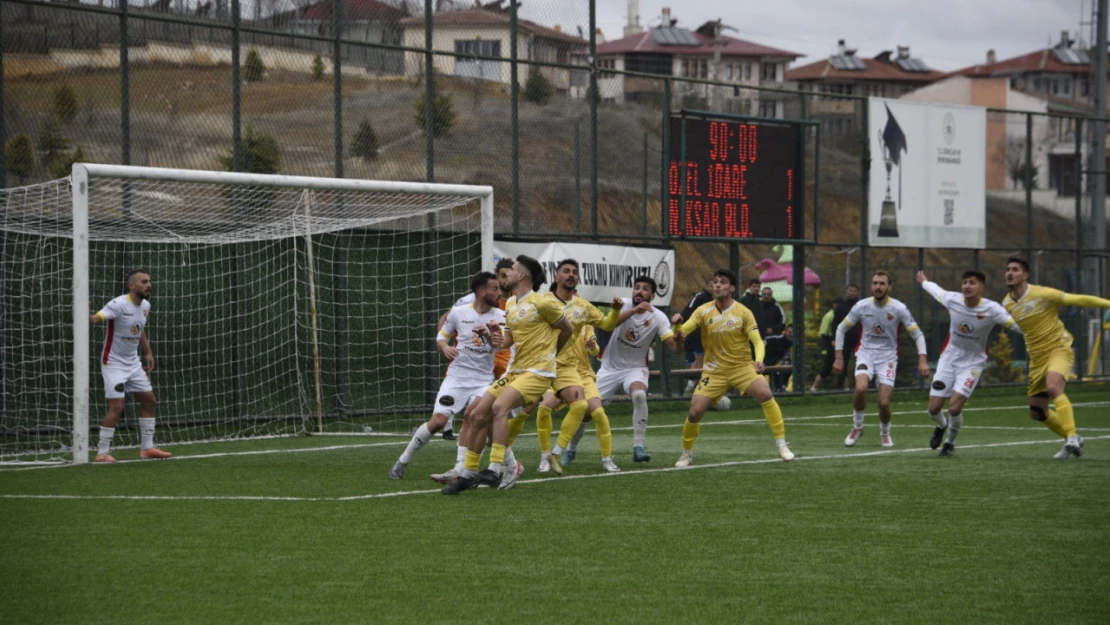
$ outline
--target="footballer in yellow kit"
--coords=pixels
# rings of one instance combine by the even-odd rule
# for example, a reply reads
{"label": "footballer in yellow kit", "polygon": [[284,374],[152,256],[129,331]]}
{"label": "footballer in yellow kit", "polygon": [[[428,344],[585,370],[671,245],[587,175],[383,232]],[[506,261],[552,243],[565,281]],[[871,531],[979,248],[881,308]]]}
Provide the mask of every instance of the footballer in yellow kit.
{"label": "footballer in yellow kit", "polygon": [[692,464],[693,448],[700,430],[700,422],[706,410],[733,388],[756,399],[760,403],[777,445],[779,456],[785,461],[793,460],[794,456],[785,440],[782,414],[766,380],[761,374],[763,370],[764,345],[754,316],[750,310],[732,298],[737,282],[736,276],[731,271],[719,269],[710,282],[710,291],[715,300],[700,306],[684,324],[680,315],[675,315],[671,322],[681,324],[675,340],[681,342],[686,335],[699,328],[705,350],[703,373],[692,397],[687,419],[683,428],[683,451],[675,467],[687,467]]}
{"label": "footballer in yellow kit", "polygon": [[[1065,393],[1067,381],[1073,377],[1074,355],[1072,348],[1073,336],[1066,330],[1057,312],[1061,306],[1074,306],[1110,308],[1110,300],[1087,295],[1070,294],[1051,288],[1029,284],[1029,267],[1027,261],[1017,256],[1007,259],[1005,277],[1009,292],[1002,301],[1002,305],[1011,315],[1023,334],[1029,356],[1027,393],[1029,397],[1031,419],[1043,422],[1045,426],[1065,439],[1065,446],[1053,457],[1060,459],[1082,456],[1083,438],[1077,434],[1073,408]],[[1054,411],[1049,405],[1050,400],[1056,405]]]}

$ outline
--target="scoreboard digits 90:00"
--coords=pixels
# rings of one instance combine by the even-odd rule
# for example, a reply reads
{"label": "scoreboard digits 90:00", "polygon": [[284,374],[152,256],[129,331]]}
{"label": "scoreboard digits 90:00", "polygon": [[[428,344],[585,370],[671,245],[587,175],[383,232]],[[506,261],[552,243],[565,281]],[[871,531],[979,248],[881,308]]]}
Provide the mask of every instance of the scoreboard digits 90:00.
{"label": "scoreboard digits 90:00", "polygon": [[[795,228],[795,211],[802,208],[794,202],[799,196],[800,173],[798,148],[800,128],[796,125],[766,120],[735,121],[678,115],[671,116],[669,161],[667,170],[668,222],[669,235],[689,238],[772,239],[804,238]],[[681,219],[685,194],[685,220]]]}

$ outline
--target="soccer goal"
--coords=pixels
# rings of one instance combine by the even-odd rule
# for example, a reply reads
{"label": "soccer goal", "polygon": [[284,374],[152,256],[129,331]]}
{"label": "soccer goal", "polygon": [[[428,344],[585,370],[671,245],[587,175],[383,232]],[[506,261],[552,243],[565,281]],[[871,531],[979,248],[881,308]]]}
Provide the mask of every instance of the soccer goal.
{"label": "soccer goal", "polygon": [[[107,407],[98,362],[105,341],[105,326],[90,327],[88,316],[125,291],[124,275],[138,267],[152,275],[151,310],[146,333],[157,363],[150,376],[157,402],[159,444],[326,432],[405,431],[427,412],[445,367],[434,350],[435,322],[468,287],[468,277],[493,261],[493,192],[492,187],[246,174],[77,163],[70,178],[0,191],[0,300],[3,304],[0,338],[0,462],[88,462],[88,443]],[[116,435],[116,448],[138,443],[137,408],[130,398]]]}

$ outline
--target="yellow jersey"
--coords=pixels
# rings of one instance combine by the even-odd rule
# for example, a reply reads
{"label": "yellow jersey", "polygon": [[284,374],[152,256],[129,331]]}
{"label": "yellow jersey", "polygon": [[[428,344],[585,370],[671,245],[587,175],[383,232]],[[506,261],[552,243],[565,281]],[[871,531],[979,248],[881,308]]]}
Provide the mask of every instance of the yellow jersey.
{"label": "yellow jersey", "polygon": [[559,306],[565,306],[563,310],[564,314],[574,328],[574,332],[565,347],[559,352],[557,360],[557,368],[567,367],[584,372],[588,370],[592,373],[587,352],[584,341],[586,327],[600,323],[605,317],[596,307],[586,300],[575,295],[569,301],[564,303],[554,292],[550,292],[545,296]]}
{"label": "yellow jersey", "polygon": [[1029,284],[1024,294],[1015,301],[1009,292],[1001,304],[1011,315],[1023,333],[1027,349],[1031,354],[1038,355],[1058,348],[1070,349],[1074,338],[1065,328],[1059,317],[1058,310],[1064,304],[1065,292],[1047,287]]}
{"label": "yellow jersey", "polygon": [[702,342],[705,349],[704,370],[708,372],[721,368],[730,369],[754,365],[753,357],[749,334],[753,331],[758,332],[758,326],[753,314],[748,308],[736,301],[724,311],[719,311],[716,306],[716,301],[711,301],[697,308],[682,327],[683,334],[688,335],[700,327]]}
{"label": "yellow jersey", "polygon": [[509,372],[516,373],[530,372],[548,378],[556,378],[556,350],[559,332],[555,325],[559,323],[564,315],[562,304],[557,298],[550,298],[533,291],[518,300],[514,297],[507,302],[506,328],[513,336],[513,355]]}

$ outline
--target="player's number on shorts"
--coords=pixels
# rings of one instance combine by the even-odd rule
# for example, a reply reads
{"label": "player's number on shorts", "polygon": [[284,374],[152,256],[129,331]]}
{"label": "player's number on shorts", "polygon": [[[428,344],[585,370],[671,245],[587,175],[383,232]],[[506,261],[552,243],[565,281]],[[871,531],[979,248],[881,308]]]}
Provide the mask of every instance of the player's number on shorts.
{"label": "player's number on shorts", "polygon": [[708,387],[710,381],[710,377],[706,377],[702,378],[699,384],[702,387]]}

